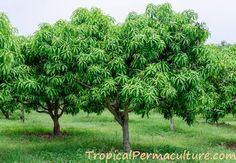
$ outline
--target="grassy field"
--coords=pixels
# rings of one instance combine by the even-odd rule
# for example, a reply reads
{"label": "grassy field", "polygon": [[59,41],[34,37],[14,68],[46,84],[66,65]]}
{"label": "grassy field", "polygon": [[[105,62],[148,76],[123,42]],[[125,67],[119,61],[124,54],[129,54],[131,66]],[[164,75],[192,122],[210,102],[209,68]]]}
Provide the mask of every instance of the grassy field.
{"label": "grassy field", "polygon": [[[48,115],[34,113],[26,114],[26,120],[24,124],[17,119],[7,120],[0,116],[0,162],[81,162],[99,162],[99,160],[89,160],[85,152],[91,150],[98,152],[107,152],[122,149],[121,142],[122,138],[120,126],[114,121],[110,113],[106,112],[99,116],[95,114],[90,114],[88,118],[86,113],[80,112],[77,116],[66,115],[61,118],[61,126],[64,136],[57,138],[52,138],[50,135],[52,123]],[[199,117],[194,125],[190,127],[185,124],[181,119],[175,118],[176,124],[176,132],[174,133],[169,130],[169,121],[163,119],[161,115],[154,113],[148,118],[142,119],[139,115],[131,114],[130,118],[130,136],[132,149],[144,152],[167,153],[180,153],[186,150],[196,153],[204,152],[217,153],[235,153],[235,149],[226,148],[224,144],[231,144],[236,143],[236,120],[232,117],[228,117],[222,120],[226,124],[216,125],[207,124]],[[234,162],[231,160],[221,160],[220,162]],[[134,162],[142,162],[138,160]]]}

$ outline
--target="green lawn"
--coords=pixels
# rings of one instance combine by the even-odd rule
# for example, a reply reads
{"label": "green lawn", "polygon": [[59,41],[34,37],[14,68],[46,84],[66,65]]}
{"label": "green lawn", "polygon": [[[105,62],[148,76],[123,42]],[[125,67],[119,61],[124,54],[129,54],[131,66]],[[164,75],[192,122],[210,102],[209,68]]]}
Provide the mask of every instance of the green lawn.
{"label": "green lawn", "polygon": [[[92,150],[99,152],[106,152],[118,150],[122,151],[122,135],[120,126],[114,120],[110,113],[105,112],[101,115],[91,114],[87,118],[87,114],[82,112],[75,116],[65,115],[60,120],[62,129],[64,136],[57,138],[51,138],[49,134],[51,131],[52,123],[48,115],[35,113],[26,114],[26,120],[24,124],[17,119],[5,120],[1,115],[0,124],[0,162],[86,162],[99,162],[99,160],[94,161],[89,160],[85,152]],[[176,132],[174,133],[169,130],[169,121],[164,120],[162,116],[156,113],[152,113],[149,118],[142,118],[136,114],[131,114],[130,119],[130,136],[132,149],[144,152],[166,153],[170,152],[180,153],[186,150],[196,153],[204,152],[219,153],[235,153],[235,150],[226,148],[223,144],[236,143],[236,118],[228,117],[222,120],[227,124],[218,126],[207,124],[199,117],[192,127],[188,127],[181,119],[175,118],[176,124]],[[221,160],[220,162],[227,162],[226,160]],[[138,160],[134,162],[142,162]]]}

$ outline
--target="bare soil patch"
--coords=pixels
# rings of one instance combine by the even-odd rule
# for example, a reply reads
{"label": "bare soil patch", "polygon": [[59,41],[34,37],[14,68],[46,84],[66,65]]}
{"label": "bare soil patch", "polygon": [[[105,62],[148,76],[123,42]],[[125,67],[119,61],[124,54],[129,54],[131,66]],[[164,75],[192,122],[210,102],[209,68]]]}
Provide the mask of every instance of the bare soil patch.
{"label": "bare soil patch", "polygon": [[236,150],[236,143],[230,143],[222,145],[226,148],[233,150]]}

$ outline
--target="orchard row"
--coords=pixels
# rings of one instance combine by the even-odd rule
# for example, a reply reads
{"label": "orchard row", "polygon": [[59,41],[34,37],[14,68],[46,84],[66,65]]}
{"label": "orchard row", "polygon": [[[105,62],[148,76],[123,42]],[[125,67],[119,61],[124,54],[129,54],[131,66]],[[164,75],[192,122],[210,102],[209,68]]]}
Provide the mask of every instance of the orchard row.
{"label": "orchard row", "polygon": [[198,16],[194,11],[188,10],[181,12],[174,12],[169,4],[157,5],[149,4],[143,14],[131,12],[123,23],[117,25],[113,18],[104,14],[100,9],[94,8],[90,10],[83,8],[76,9],[68,21],[60,20],[53,24],[41,24],[39,29],[32,36],[24,37],[18,36],[4,13],[0,14],[0,109],[6,115],[15,110],[23,108],[29,111],[34,110],[40,113],[47,113],[54,122],[53,132],[55,136],[61,135],[59,119],[64,114],[75,114],[82,110],[89,113],[100,113],[106,109],[110,112],[122,129],[123,135],[123,150],[126,152],[130,150],[129,135],[129,113],[134,112],[144,117],[149,115],[153,109],[164,115],[164,117],[171,120],[173,128],[173,116],[182,117],[189,125],[193,123],[196,115],[201,114],[209,121],[216,122],[227,114],[236,112],[235,106],[236,98],[236,46],[228,46],[206,45],[205,42],[210,35],[204,23],[198,22]]}

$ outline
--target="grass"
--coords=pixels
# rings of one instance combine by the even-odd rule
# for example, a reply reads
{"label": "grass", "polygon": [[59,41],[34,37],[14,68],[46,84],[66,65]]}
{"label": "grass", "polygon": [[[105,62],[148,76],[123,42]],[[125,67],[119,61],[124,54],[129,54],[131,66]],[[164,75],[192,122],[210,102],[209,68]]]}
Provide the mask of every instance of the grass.
{"label": "grass", "polygon": [[[47,137],[52,129],[52,122],[48,115],[35,113],[26,114],[26,120],[23,124],[16,117],[12,120],[6,120],[0,116],[0,162],[22,162],[26,163],[31,162],[37,163],[46,162],[106,162],[97,160],[89,160],[85,152],[93,150],[97,152],[122,151],[122,137],[121,128],[114,120],[110,113],[104,112],[102,115],[90,114],[88,118],[86,113],[80,112],[77,116],[64,115],[60,120],[62,131],[65,133],[63,137],[55,138]],[[226,117],[223,121],[227,124],[223,125],[215,125],[207,124],[199,117],[193,126],[187,126],[180,118],[175,118],[176,126],[176,132],[169,131],[169,121],[164,120],[162,116],[156,113],[152,113],[149,118],[141,118],[140,116],[133,114],[130,115],[130,137],[132,149],[144,152],[167,153],[180,153],[186,150],[195,153],[201,153],[205,152],[216,153],[235,153],[235,150],[227,148],[222,144],[236,144],[236,120],[232,117]],[[218,162],[232,162],[232,160],[219,160]],[[141,162],[141,160],[137,160],[134,162]],[[215,159],[213,162],[217,162]]]}

